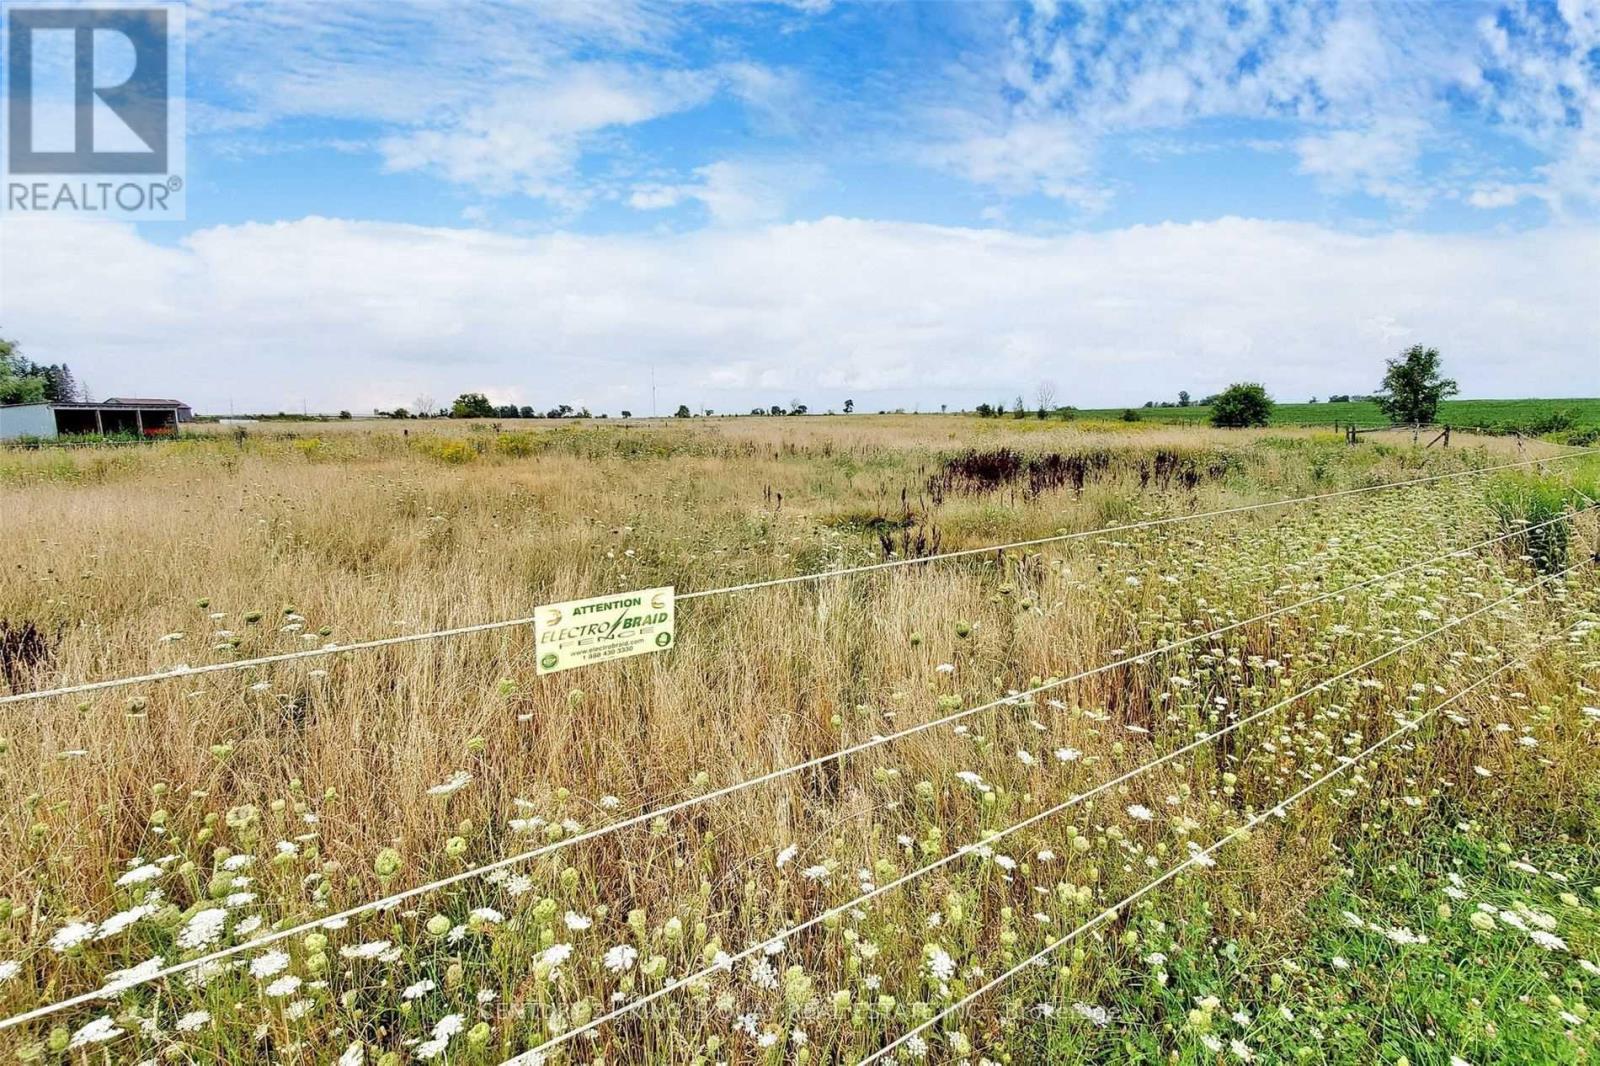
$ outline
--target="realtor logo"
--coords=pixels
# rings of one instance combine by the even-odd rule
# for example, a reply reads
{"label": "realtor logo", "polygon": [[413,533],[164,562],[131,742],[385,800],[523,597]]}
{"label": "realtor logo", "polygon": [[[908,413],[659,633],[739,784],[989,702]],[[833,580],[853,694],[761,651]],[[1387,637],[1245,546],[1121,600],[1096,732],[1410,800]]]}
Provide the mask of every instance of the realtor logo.
{"label": "realtor logo", "polygon": [[179,2],[8,4],[4,7],[5,113],[5,216],[62,215],[130,220],[183,218],[183,8]]}

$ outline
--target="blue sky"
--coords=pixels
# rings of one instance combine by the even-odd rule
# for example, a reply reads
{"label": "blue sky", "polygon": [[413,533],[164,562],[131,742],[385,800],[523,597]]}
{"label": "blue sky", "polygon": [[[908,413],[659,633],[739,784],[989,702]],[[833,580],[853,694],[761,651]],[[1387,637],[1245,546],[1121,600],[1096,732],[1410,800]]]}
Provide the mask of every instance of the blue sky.
{"label": "blue sky", "polygon": [[[182,223],[0,226],[0,325],[38,358],[68,358],[100,391],[188,392],[199,406],[373,408],[480,388],[502,402],[640,409],[650,367],[676,401],[730,411],[803,397],[815,408],[965,405],[1055,382],[1064,402],[1118,405],[1252,377],[1285,398],[1374,388],[1383,356],[1413,340],[1439,344],[1470,395],[1600,393],[1592,280],[1600,258],[1600,3],[1545,3],[795,4],[195,2],[188,9],[188,219]],[[90,284],[118,307],[74,315]]]}

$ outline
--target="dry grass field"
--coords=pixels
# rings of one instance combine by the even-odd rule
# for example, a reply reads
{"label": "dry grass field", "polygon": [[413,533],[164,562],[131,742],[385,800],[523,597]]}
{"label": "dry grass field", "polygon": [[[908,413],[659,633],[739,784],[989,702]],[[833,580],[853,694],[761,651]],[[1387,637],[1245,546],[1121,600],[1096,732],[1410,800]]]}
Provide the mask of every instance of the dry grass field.
{"label": "dry grass field", "polygon": [[[1407,433],[1348,447],[1329,432],[867,416],[495,428],[483,423],[268,424],[140,449],[0,451],[0,638],[9,693],[520,617],[539,603],[663,584],[694,591],[1545,458],[1549,463],[683,602],[672,651],[540,679],[522,627],[0,706],[0,1015],[125,985],[0,1031],[0,1055],[32,1062],[457,1062],[646,1063],[855,1062],[888,1046],[895,1062],[1594,1062],[1600,994],[1600,589],[1597,458],[1539,442],[1458,435],[1450,451],[1414,449]],[[369,901],[532,850],[533,858],[321,925]],[[811,759],[815,765],[652,817],[651,813]],[[140,976],[221,950],[231,954],[157,981]],[[1181,871],[1125,908],[1117,903],[1178,866]]]}

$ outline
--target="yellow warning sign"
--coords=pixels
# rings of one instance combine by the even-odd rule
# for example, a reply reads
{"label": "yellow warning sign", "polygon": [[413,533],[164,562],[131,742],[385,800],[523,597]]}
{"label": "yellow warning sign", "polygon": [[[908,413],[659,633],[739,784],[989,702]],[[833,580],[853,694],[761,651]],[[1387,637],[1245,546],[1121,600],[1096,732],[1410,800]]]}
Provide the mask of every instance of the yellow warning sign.
{"label": "yellow warning sign", "polygon": [[538,676],[601,662],[664,650],[675,642],[674,587],[663,587],[546,605],[536,608],[534,619]]}

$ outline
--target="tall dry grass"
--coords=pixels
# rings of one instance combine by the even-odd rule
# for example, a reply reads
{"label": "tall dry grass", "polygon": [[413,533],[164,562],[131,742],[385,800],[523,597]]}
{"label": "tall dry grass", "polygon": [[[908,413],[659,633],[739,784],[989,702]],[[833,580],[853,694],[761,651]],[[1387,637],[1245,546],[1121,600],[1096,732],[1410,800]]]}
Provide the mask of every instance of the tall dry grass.
{"label": "tall dry grass", "polygon": [[[143,957],[135,946],[61,954],[41,946],[68,919],[110,915],[127,901],[113,882],[133,857],[173,851],[198,865],[182,914],[206,901],[210,848],[263,849],[301,837],[302,859],[264,864],[252,888],[266,923],[313,915],[531,846],[510,821],[527,811],[588,826],[717,788],[966,706],[1480,540],[1502,528],[1479,478],[1367,496],[683,604],[673,653],[536,680],[526,631],[512,630],[6,708],[0,802],[0,893],[13,902],[6,935],[29,964],[28,979],[0,986],[8,1013],[84,988]],[[526,615],[536,603],[669,582],[684,591],[881,560],[883,536],[935,532],[946,550],[1417,476],[1515,458],[1516,443],[1495,440],[1445,452],[1336,444],[1328,434],[1147,430],[930,418],[803,419],[555,429],[293,427],[109,454],[11,453],[0,458],[0,534],[10,549],[0,586],[0,618],[48,633],[52,650],[26,680],[44,686]],[[970,731],[935,730],[705,805],[665,826],[626,831],[537,866],[534,894],[581,898],[604,926],[642,909],[653,926],[675,912],[731,947],[816,912],[822,887],[775,874],[774,855],[791,842],[831,867],[837,885],[899,853],[898,836],[963,843],[1219,723],[1210,695],[1260,706],[1427,628],[1538,576],[1511,552],[1488,552],[1310,609],[974,719]],[[1492,659],[1588,609],[1595,578],[1582,574],[1569,597],[1543,592],[1385,665],[1378,694],[1340,693],[1364,731],[1414,684],[1457,686]],[[1075,490],[931,491],[931,480],[954,452],[1003,446],[1038,453],[1111,451],[1107,474]],[[1242,737],[1127,787],[1092,817],[1104,820],[1136,799],[1165,812],[1167,789],[1204,825],[1226,818],[1228,804],[1204,803],[1244,751]],[[703,999],[687,998],[609,1039],[615,1061],[688,1061],[728,1025]],[[886,975],[915,981],[925,911],[953,891],[996,906],[1012,889],[949,871],[883,910],[909,955]],[[1280,921],[1329,871],[1328,855],[1256,844],[1252,873],[1267,921]],[[360,1031],[375,1049],[400,1047],[405,1021],[366,1031],[349,1019],[301,1033],[277,1015],[272,1042],[301,1051]],[[1161,450],[1218,470],[1191,489],[1141,486],[1139,465]],[[493,979],[505,1001],[543,1002],[529,978],[541,941],[506,950]],[[1042,736],[1069,736],[1086,754],[1064,779],[1016,760]],[[805,961],[818,974],[851,972],[841,943],[817,939]],[[1002,797],[987,808],[948,783],[957,769],[979,773]],[[491,1049],[528,1043],[525,1015],[497,1015]],[[1237,794],[1264,803],[1291,775],[1253,770]],[[1284,717],[1283,731],[1318,728],[1321,699]],[[464,769],[472,786],[442,801],[426,790]],[[405,858],[397,874],[380,877],[373,858],[386,847]],[[854,1022],[830,1037],[839,1049],[872,1037]],[[231,832],[225,813],[251,808],[260,822]],[[984,935],[974,949],[999,958],[1012,949]],[[1199,682],[1194,699],[1169,684],[1175,674]],[[1098,869],[1096,892],[1128,880]],[[532,843],[571,832],[543,825]]]}

